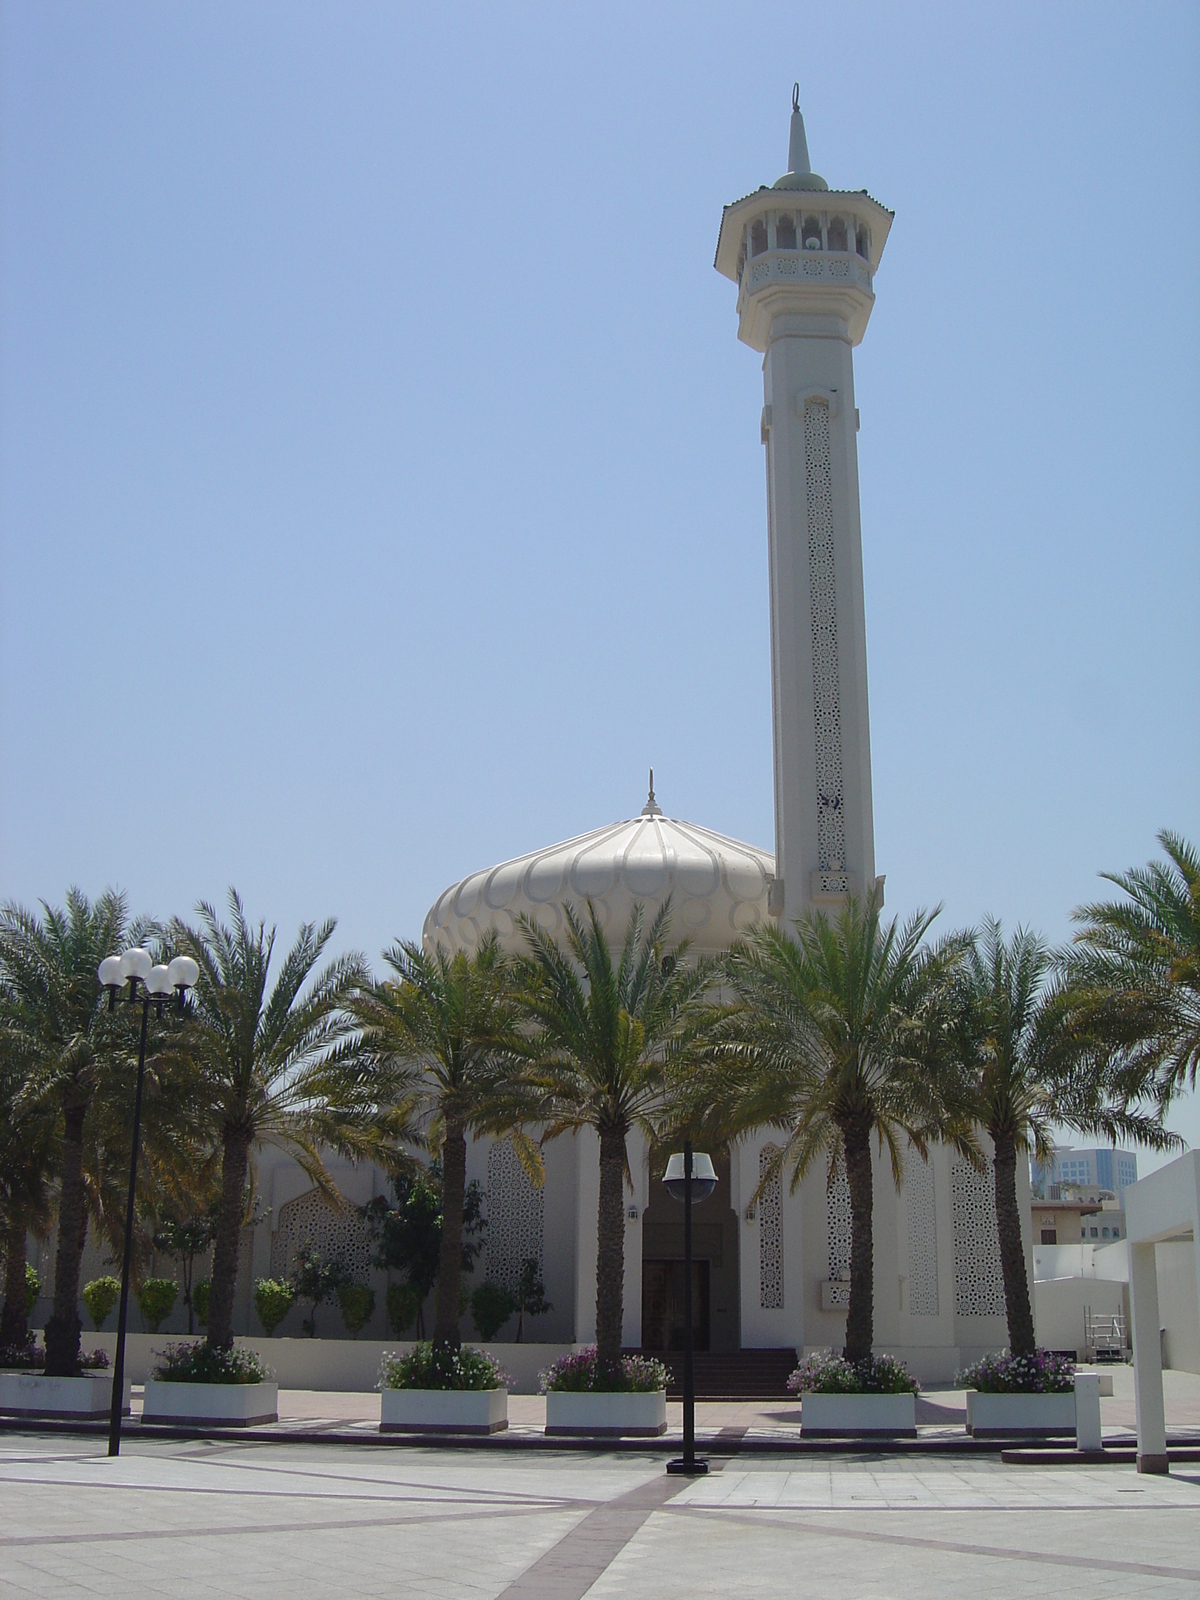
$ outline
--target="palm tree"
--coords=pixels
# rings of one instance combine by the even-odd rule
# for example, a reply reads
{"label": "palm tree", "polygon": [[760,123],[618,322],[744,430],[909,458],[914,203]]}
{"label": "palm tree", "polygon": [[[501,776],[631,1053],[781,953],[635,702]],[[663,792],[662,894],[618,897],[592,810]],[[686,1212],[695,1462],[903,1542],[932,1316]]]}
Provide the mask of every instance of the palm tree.
{"label": "palm tree", "polygon": [[28,1074],[21,1101],[54,1105],[60,1118],[58,1231],[52,1313],[45,1328],[47,1374],[70,1377],[79,1371],[80,1319],[77,1312],[81,1249],[86,1218],[84,1172],[85,1126],[94,1103],[115,1091],[127,1074],[129,1055],[125,1007],[110,1012],[96,973],[101,960],[137,938],[142,926],[130,924],[125,896],[108,890],[92,905],[79,889],[70,889],[65,910],[42,904],[42,917],[10,902],[0,909],[0,981],[5,995],[0,1024],[4,1054]]}
{"label": "palm tree", "polygon": [[797,1187],[820,1154],[845,1167],[851,1208],[850,1286],[844,1355],[852,1364],[871,1360],[873,1339],[873,1211],[872,1136],[889,1150],[896,1185],[903,1179],[903,1137],[925,1158],[930,1140],[944,1139],[978,1162],[960,1078],[946,1041],[950,980],[961,953],[959,941],[924,942],[936,912],[881,926],[879,892],[874,889],[865,901],[849,899],[835,921],[816,910],[795,923],[795,937],[770,923],[730,950],[723,971],[732,999],[713,1024],[710,1065],[700,1082],[727,1137],[767,1125],[786,1135],[777,1166],[790,1165],[792,1187]]}
{"label": "palm tree", "polygon": [[992,1141],[995,1204],[1010,1348],[1017,1356],[1034,1352],[1035,1336],[1017,1197],[1017,1159],[1032,1151],[1044,1163],[1050,1159],[1054,1124],[1091,1136],[1136,1142],[1159,1150],[1180,1142],[1163,1128],[1160,1118],[1127,1107],[1109,1065],[1108,1052],[1080,1022],[1071,992],[1052,981],[1056,955],[1030,931],[1018,928],[1007,944],[999,923],[988,918],[980,935],[970,935],[956,984],[960,1006],[956,1030],[960,1058],[973,1089],[977,1119]]}
{"label": "palm tree", "polygon": [[355,1049],[377,1074],[378,1092],[389,1097],[406,1125],[424,1130],[425,1141],[442,1160],[442,1204],[434,1345],[449,1348],[459,1347],[459,1289],[462,1267],[467,1135],[509,1134],[532,1175],[541,1182],[541,1164],[534,1145],[519,1129],[537,1110],[532,1092],[518,1070],[517,1014],[509,966],[493,933],[471,954],[449,954],[439,946],[427,954],[414,942],[398,942],[383,956],[395,977],[360,989],[348,1006],[360,1032]]}
{"label": "palm tree", "polygon": [[220,1205],[214,1245],[209,1303],[208,1344],[217,1349],[231,1346],[239,1234],[243,1223],[252,1151],[264,1143],[287,1149],[320,1189],[337,1204],[337,1193],[323,1163],[323,1148],[354,1157],[384,1158],[384,1128],[376,1112],[371,1083],[351,1052],[334,1059],[335,1048],[351,1029],[343,1005],[366,978],[361,957],[346,954],[313,975],[336,923],[304,924],[271,985],[275,930],[249,924],[237,892],[229,889],[230,927],[223,925],[210,904],[198,905],[199,928],[176,922],[170,932],[177,948],[195,959],[201,971],[194,992],[192,1021],[178,1048],[197,1072],[197,1115],[220,1150]]}
{"label": "palm tree", "polygon": [[1157,837],[1169,859],[1123,873],[1101,875],[1124,892],[1126,900],[1091,903],[1073,913],[1080,925],[1071,973],[1079,1001],[1096,1032],[1120,1051],[1127,1091],[1134,1096],[1152,1086],[1165,1101],[1185,1084],[1195,1088],[1200,1062],[1200,853],[1181,836],[1164,829]]}
{"label": "palm tree", "polygon": [[45,1101],[27,1098],[27,1078],[11,1057],[0,1058],[0,1221],[5,1259],[3,1308],[0,1312],[0,1346],[22,1347],[27,1341],[26,1283],[27,1237],[30,1230],[43,1234],[51,1220],[51,1181],[55,1172],[58,1142],[56,1108]]}
{"label": "palm tree", "polygon": [[616,960],[589,899],[586,921],[570,906],[563,907],[567,926],[565,947],[527,918],[522,923],[531,954],[523,963],[523,1007],[534,1032],[530,1048],[534,1072],[547,1097],[545,1138],[586,1127],[596,1130],[600,1145],[596,1305],[597,1361],[603,1371],[619,1366],[623,1317],[625,1209],[624,1188],[628,1176],[627,1135],[637,1127],[653,1138],[661,1132],[670,1107],[673,1058],[682,1050],[696,1026],[711,967],[683,962],[686,944],[668,952],[669,901],[646,930],[641,907],[634,907]]}

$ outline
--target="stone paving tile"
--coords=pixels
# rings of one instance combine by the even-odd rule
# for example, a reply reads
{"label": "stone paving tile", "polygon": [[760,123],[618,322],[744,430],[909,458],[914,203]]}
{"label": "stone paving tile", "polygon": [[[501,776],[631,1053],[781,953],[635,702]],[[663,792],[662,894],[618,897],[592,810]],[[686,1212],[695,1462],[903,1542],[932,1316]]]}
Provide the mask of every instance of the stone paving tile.
{"label": "stone paving tile", "polygon": [[705,1480],[666,1480],[660,1457],[573,1453],[507,1456],[467,1451],[364,1451],[354,1446],[133,1441],[118,1461],[108,1461],[100,1445],[68,1451],[41,1435],[0,1446],[0,1595],[170,1597],[281,1596],[288,1600],[384,1596],[389,1600],[497,1600],[591,1600],[816,1595],[828,1600],[931,1595],[950,1585],[1000,1597],[1050,1591],[1056,1598],[1200,1594],[1200,1471],[1151,1480],[1125,1468],[1004,1468],[994,1456],[945,1461],[864,1454],[853,1457],[717,1461]]}

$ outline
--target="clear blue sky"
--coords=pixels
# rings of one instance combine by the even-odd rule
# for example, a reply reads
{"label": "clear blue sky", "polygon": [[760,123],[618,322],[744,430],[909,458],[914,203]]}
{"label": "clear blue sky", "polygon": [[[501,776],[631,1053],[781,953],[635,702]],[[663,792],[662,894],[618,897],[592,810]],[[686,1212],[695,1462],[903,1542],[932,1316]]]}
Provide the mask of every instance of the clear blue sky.
{"label": "clear blue sky", "polygon": [[1061,940],[1100,872],[1146,861],[1164,824],[1199,838],[1200,12],[1195,5],[757,6],[47,5],[6,0],[2,15],[0,895],[28,902],[121,884],[136,907],[165,916],[236,885],[289,938],[300,918],[338,915],[338,941],[369,952],[419,930],[435,894],[467,871],[636,812],[651,762],[666,811],[769,847],[773,834],[760,358],[736,341],[735,289],[711,267],[721,207],[784,170],[792,78],[799,77],[814,165],[836,187],[865,187],[896,212],[870,328],[856,356],[877,852],[893,910],[944,901],[947,926],[992,912]]}

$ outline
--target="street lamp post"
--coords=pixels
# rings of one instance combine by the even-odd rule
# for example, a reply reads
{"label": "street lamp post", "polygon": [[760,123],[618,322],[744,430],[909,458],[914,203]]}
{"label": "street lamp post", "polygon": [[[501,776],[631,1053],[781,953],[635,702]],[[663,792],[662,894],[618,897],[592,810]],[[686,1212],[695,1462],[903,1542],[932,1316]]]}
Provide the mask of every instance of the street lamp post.
{"label": "street lamp post", "polygon": [[113,1373],[108,1452],[110,1457],[119,1455],[123,1400],[125,1351],[142,1102],[149,1009],[154,1000],[161,1018],[163,1002],[174,993],[182,1011],[187,991],[194,986],[200,972],[197,963],[187,956],[177,957],[168,964],[155,965],[148,951],[137,946],[121,955],[105,957],[98,970],[99,981],[108,990],[110,1011],[114,1008],[119,991],[127,984],[129,1003],[137,1001],[140,986],[142,1009],[122,1270],[118,1330]]}
{"label": "street lamp post", "polygon": [[684,1204],[685,1305],[684,1379],[683,1386],[683,1457],[668,1461],[667,1473],[687,1475],[702,1475],[708,1472],[708,1461],[695,1456],[694,1334],[693,1323],[692,1250],[692,1208],[694,1199],[704,1200],[709,1197],[717,1186],[717,1177],[710,1157],[703,1153],[694,1153],[690,1137],[684,1142],[684,1152],[670,1155],[663,1183],[669,1193]]}

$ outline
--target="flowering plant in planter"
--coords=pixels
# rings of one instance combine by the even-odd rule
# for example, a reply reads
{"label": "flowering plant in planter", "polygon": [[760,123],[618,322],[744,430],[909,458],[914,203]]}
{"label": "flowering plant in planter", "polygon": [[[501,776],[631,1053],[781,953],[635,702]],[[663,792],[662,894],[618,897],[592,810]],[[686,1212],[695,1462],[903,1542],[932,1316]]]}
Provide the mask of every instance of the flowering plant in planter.
{"label": "flowering plant in planter", "polygon": [[23,1345],[0,1346],[0,1369],[9,1370],[29,1370],[45,1368],[45,1349],[34,1342],[31,1334]]}
{"label": "flowering plant in planter", "polygon": [[540,1374],[540,1392],[649,1393],[666,1389],[669,1380],[664,1364],[653,1358],[631,1355],[622,1355],[618,1369],[607,1369],[599,1363],[596,1346],[589,1346],[562,1357]]}
{"label": "flowering plant in planter", "polygon": [[101,1370],[108,1370],[110,1363],[107,1352],[100,1347],[91,1352],[81,1356],[80,1365],[84,1371]]}
{"label": "flowering plant in planter", "polygon": [[995,1394],[1056,1394],[1073,1392],[1075,1365],[1071,1358],[1038,1348],[1031,1355],[1013,1356],[1007,1350],[989,1355],[958,1373],[955,1382],[957,1387]]}
{"label": "flowering plant in planter", "polygon": [[182,1343],[170,1345],[161,1354],[153,1376],[160,1382],[237,1385],[250,1385],[269,1381],[272,1372],[259,1356],[251,1350],[235,1348],[225,1349],[215,1348],[202,1341],[189,1344]]}
{"label": "flowering plant in planter", "polygon": [[852,1363],[832,1350],[816,1351],[803,1359],[788,1379],[787,1388],[791,1393],[842,1394],[918,1394],[921,1385],[909,1372],[903,1362],[889,1355],[872,1356],[864,1361]]}
{"label": "flowering plant in planter", "polygon": [[407,1389],[453,1391],[477,1391],[505,1388],[509,1380],[496,1361],[484,1352],[470,1347],[451,1348],[434,1346],[431,1342],[418,1342],[411,1351],[402,1354],[385,1353],[382,1359],[377,1387],[381,1389]]}

